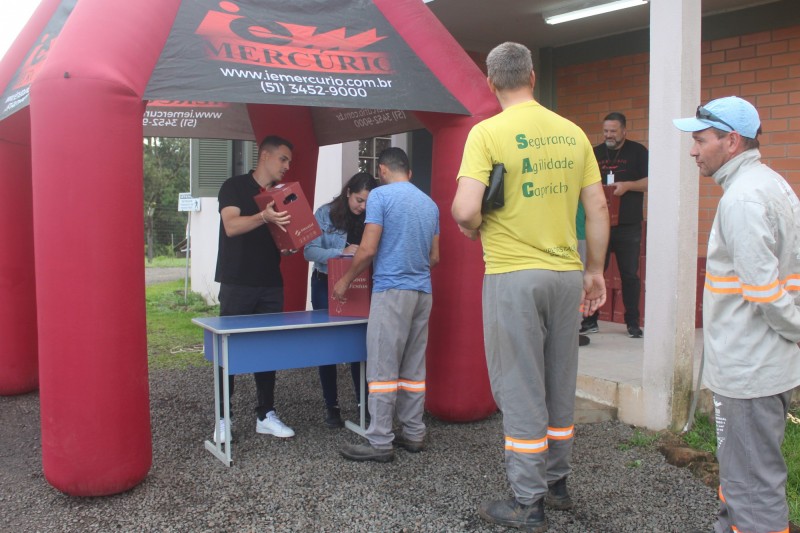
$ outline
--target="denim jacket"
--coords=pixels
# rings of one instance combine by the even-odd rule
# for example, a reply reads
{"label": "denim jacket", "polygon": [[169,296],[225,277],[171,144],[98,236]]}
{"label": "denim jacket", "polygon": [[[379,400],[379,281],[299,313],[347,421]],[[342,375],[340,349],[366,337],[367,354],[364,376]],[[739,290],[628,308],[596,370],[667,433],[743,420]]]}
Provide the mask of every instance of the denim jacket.
{"label": "denim jacket", "polygon": [[321,235],[305,245],[303,254],[305,259],[314,262],[314,268],[320,272],[327,273],[327,262],[329,258],[341,256],[347,244],[347,234],[345,230],[340,230],[334,227],[330,215],[330,204],[325,204],[316,211],[315,217],[322,231]]}

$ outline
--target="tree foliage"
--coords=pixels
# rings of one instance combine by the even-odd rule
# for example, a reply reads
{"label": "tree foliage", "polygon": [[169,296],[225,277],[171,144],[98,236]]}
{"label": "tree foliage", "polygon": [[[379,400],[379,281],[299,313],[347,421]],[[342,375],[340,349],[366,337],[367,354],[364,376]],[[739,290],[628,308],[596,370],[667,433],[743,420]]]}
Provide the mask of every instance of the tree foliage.
{"label": "tree foliage", "polygon": [[186,214],[177,212],[178,193],[189,191],[189,139],[145,137],[143,144],[144,188],[144,209],[146,248],[147,257],[150,262],[154,256],[171,252],[173,237],[177,235],[179,241],[185,237]]}

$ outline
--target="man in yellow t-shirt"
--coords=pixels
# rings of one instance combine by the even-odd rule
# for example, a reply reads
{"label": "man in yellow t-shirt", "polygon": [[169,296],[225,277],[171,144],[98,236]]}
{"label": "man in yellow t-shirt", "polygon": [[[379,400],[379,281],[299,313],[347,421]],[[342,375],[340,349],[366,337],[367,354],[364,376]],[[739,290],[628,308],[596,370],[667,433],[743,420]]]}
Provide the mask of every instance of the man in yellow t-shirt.
{"label": "man in yellow t-shirt", "polygon": [[[584,315],[591,314],[606,301],[603,269],[609,231],[607,206],[593,149],[584,132],[574,124],[541,106],[533,97],[534,75],[530,51],[518,43],[503,43],[487,56],[488,84],[504,111],[472,127],[465,147],[452,214],[465,236],[482,241],[486,266],[482,304],[486,358],[494,398],[503,414],[507,476],[516,498],[486,502],[479,507],[479,515],[489,522],[534,531],[546,531],[544,504],[561,510],[573,507],[566,483],[570,470],[578,354],[578,308],[582,306]],[[481,207],[491,169],[496,162],[505,164],[504,206],[482,214]],[[584,272],[577,246],[575,218],[580,200],[586,211],[587,264]]]}

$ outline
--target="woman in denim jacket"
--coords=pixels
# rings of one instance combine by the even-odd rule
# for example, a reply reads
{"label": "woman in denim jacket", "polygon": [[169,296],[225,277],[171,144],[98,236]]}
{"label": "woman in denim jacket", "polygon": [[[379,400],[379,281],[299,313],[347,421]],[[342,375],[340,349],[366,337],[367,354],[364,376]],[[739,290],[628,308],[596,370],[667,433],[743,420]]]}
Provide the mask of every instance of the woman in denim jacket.
{"label": "woman in denim jacket", "polygon": [[[311,278],[311,301],[313,309],[328,309],[328,296],[327,263],[328,259],[342,255],[354,255],[363,236],[366,203],[369,192],[377,186],[377,182],[371,174],[362,172],[352,176],[344,186],[340,194],[329,203],[322,206],[315,212],[315,217],[322,231],[321,235],[306,245],[304,249],[304,259],[314,262],[314,268]],[[326,409],[325,425],[331,428],[343,427],[338,400],[336,365],[319,366],[319,372]],[[356,399],[360,402],[359,393],[359,363],[351,363],[351,372],[355,388]]]}

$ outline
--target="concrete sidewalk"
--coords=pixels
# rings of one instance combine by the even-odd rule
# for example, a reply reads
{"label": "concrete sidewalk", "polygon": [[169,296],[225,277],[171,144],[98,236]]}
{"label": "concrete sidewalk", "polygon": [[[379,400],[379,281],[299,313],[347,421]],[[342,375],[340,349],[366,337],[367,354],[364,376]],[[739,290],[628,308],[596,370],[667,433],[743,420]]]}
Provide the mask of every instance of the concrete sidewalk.
{"label": "concrete sidewalk", "polygon": [[[628,337],[625,324],[606,322],[599,322],[599,333],[589,334],[590,344],[579,349],[579,368],[578,372],[576,414],[580,408],[587,408],[587,400],[609,409],[610,414],[625,423],[633,423],[642,420],[641,412],[643,408],[642,387],[642,379],[644,339],[633,339]],[[702,352],[702,329],[695,329],[694,386],[695,386]],[[593,409],[601,409],[595,405]]]}

